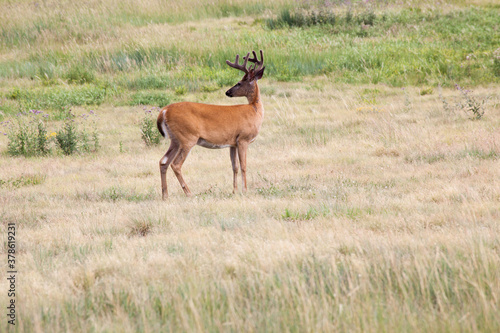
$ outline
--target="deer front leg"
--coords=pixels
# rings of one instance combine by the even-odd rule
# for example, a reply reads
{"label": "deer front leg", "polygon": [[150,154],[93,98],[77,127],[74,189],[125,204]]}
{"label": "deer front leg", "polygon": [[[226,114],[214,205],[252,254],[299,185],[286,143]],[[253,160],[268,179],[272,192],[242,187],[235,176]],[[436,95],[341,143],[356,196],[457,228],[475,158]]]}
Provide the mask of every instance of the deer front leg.
{"label": "deer front leg", "polygon": [[246,154],[248,146],[248,143],[244,141],[243,142],[239,141],[237,146],[241,172],[242,174],[242,191],[244,194],[247,190],[246,171]]}
{"label": "deer front leg", "polygon": [[233,173],[233,194],[235,194],[236,193],[238,188],[237,183],[237,177],[239,166],[237,148],[235,147],[230,147],[230,155]]}

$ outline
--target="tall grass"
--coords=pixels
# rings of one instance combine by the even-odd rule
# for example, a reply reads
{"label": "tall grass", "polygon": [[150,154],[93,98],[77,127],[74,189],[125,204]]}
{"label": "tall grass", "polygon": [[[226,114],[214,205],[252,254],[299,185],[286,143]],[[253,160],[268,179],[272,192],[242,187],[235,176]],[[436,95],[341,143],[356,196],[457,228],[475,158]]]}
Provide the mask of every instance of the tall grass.
{"label": "tall grass", "polygon": [[[332,74],[337,82],[358,83],[385,83],[395,86],[412,85],[452,86],[456,83],[469,86],[499,81],[496,52],[499,32],[489,28],[500,23],[497,11],[488,7],[455,8],[446,12],[434,7],[424,10],[412,7],[379,11],[335,11],[335,7],[317,11],[293,11],[285,4],[276,4],[278,16],[263,20],[258,15],[254,22],[228,23],[231,29],[222,29],[215,24],[209,28],[162,25],[154,20],[154,14],[148,11],[151,20],[134,26],[112,25],[106,28],[116,33],[104,36],[99,33],[99,22],[94,29],[99,36],[81,41],[62,35],[54,44],[70,40],[70,45],[62,50],[41,46],[28,49],[5,39],[6,47],[17,47],[26,53],[20,57],[8,57],[0,62],[0,76],[7,79],[30,78],[45,84],[58,84],[59,80],[71,83],[92,83],[103,75],[115,77],[124,89],[175,89],[180,86],[187,87],[189,91],[202,91],[214,81],[217,86],[228,85],[236,78],[230,71],[226,71],[225,60],[233,58],[235,54],[258,48],[266,50],[267,77],[284,81],[297,80],[306,75]],[[256,11],[247,10],[244,4],[234,4],[230,6],[241,8],[241,15],[256,15]],[[219,17],[209,11],[207,17]],[[223,41],[224,47],[214,47]],[[227,5],[221,1],[219,9]],[[136,29],[142,29],[143,33],[135,33]]]}
{"label": "tall grass", "polygon": [[[461,249],[451,247],[420,249],[423,253],[414,255],[415,248],[392,248],[376,249],[373,244],[360,247],[338,246],[337,254],[319,257],[316,253],[286,259],[264,270],[251,264],[245,269],[239,265],[216,266],[216,270],[204,275],[193,272],[183,272],[183,279],[170,279],[168,285],[151,279],[146,285],[119,286],[112,281],[106,271],[83,272],[74,277],[77,294],[55,304],[46,304],[40,314],[23,318],[20,330],[31,331],[39,324],[42,330],[60,331],[65,330],[99,330],[103,322],[112,330],[146,331],[150,329],[172,331],[216,331],[220,330],[281,332],[289,330],[306,331],[313,329],[320,332],[350,331],[355,327],[365,331],[470,331],[493,332],[500,328],[496,315],[499,305],[497,296],[500,266],[500,254],[484,242],[478,242]],[[147,236],[157,225],[150,222],[134,226],[129,234]],[[82,317],[93,319],[85,322],[73,320]]]}
{"label": "tall grass", "polygon": [[[173,2],[148,0],[134,1],[130,0],[120,1],[114,0],[100,1],[92,0],[81,3],[75,3],[67,0],[56,3],[36,3],[24,1],[2,4],[3,9],[0,13],[2,24],[0,28],[0,47],[4,48],[43,44],[49,39],[60,42],[69,39],[84,43],[98,38],[105,34],[110,37],[118,37],[119,32],[115,29],[130,26],[138,27],[153,24],[177,24],[188,21],[196,21],[206,19],[259,14],[267,10],[275,10],[284,6],[289,6],[293,1],[283,0],[270,2],[262,0],[254,1],[232,0],[219,0],[208,2],[200,2],[192,0],[184,0],[180,2]],[[31,17],[30,22],[26,22],[21,19],[27,16]]]}

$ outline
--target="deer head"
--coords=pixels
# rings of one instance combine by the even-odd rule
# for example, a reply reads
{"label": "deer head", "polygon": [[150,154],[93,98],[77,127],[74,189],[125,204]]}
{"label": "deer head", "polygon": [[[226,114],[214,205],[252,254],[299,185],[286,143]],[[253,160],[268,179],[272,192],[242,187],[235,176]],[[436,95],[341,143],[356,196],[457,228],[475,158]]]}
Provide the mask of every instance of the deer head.
{"label": "deer head", "polygon": [[[252,50],[253,58],[250,58],[250,53],[243,57],[244,61],[243,65],[239,65],[239,55],[236,55],[235,63],[231,63],[228,59],[226,62],[230,67],[243,71],[245,74],[241,81],[227,91],[226,94],[229,97],[247,97],[250,101],[256,92],[257,80],[261,79],[263,75],[265,67],[263,64],[263,53],[261,49],[260,51],[261,61],[258,60],[256,52]],[[248,60],[255,65],[254,66],[250,65],[247,69]]]}

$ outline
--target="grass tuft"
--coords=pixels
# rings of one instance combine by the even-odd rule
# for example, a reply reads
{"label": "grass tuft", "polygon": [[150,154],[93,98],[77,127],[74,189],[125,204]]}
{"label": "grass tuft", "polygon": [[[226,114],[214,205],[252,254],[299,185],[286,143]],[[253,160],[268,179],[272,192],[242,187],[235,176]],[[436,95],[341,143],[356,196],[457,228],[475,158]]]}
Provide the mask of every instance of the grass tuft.
{"label": "grass tuft", "polygon": [[129,237],[139,236],[144,237],[151,233],[153,229],[153,227],[151,221],[147,220],[134,220],[131,226],[130,225]]}

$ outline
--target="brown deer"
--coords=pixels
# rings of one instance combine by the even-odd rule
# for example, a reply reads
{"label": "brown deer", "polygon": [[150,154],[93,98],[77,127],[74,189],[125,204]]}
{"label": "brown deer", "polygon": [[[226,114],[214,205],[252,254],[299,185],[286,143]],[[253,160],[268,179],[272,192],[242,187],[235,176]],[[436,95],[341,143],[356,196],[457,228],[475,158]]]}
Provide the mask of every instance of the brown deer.
{"label": "brown deer", "polygon": [[[227,97],[247,97],[248,104],[225,106],[186,102],[174,103],[163,108],[160,112],[157,121],[157,127],[164,138],[167,133],[171,142],[166,153],[159,162],[160,168],[162,192],[162,199],[168,198],[166,171],[170,165],[186,195],[191,197],[191,193],[183,178],[181,168],[191,149],[196,145],[212,149],[217,149],[229,147],[233,173],[233,193],[237,192],[237,180],[238,168],[241,168],[243,192],[247,191],[246,172],[246,157],[248,145],[254,141],[258,134],[263,120],[264,112],[257,81],[262,78],[264,71],[262,50],[260,50],[260,62],[256,53],[252,51],[254,57],[250,58],[250,53],[243,57],[244,61],[243,65],[239,65],[239,55],[236,55],[235,63],[225,61],[230,67],[241,70],[245,73],[241,81],[226,92]],[[252,68],[251,63],[247,69],[247,62],[255,63]]]}

